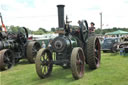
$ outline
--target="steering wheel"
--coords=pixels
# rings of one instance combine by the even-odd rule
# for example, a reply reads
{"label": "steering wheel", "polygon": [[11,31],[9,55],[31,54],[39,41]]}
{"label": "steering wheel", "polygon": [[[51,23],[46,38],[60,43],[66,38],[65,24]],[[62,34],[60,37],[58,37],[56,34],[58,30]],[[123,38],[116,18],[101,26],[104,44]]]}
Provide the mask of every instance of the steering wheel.
{"label": "steering wheel", "polygon": [[88,24],[86,20],[81,20],[83,21],[79,21],[80,33],[81,40],[85,43],[85,42],[88,37]]}

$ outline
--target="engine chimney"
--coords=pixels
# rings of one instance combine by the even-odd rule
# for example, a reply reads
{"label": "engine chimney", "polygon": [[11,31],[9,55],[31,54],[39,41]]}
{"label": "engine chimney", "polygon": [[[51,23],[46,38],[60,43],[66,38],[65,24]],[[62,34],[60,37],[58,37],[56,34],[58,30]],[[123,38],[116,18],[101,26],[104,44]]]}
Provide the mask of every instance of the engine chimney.
{"label": "engine chimney", "polygon": [[57,5],[58,9],[58,16],[59,28],[64,28],[64,6],[66,5]]}

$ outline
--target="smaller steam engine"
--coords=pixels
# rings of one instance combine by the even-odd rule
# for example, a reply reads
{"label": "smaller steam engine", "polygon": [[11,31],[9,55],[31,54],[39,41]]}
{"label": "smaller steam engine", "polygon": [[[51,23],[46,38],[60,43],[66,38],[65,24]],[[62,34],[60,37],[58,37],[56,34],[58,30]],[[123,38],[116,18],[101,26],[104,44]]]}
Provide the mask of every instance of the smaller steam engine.
{"label": "smaller steam engine", "polygon": [[29,41],[28,38],[28,32],[26,28],[24,27],[22,28],[16,29],[19,31],[16,33],[14,33],[10,31],[6,32],[5,32],[1,30],[0,33],[0,70],[6,70],[10,68],[15,64],[19,62],[20,59],[27,58],[30,63],[34,63],[35,61],[35,59],[37,52],[41,47],[39,43],[35,41]]}

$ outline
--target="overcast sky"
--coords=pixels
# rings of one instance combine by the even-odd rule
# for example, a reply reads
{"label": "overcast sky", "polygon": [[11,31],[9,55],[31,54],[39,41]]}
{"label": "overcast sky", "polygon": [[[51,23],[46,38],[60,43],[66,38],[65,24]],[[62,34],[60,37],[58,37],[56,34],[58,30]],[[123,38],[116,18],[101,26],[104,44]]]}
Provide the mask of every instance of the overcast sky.
{"label": "overcast sky", "polygon": [[24,26],[29,28],[32,30],[36,30],[40,27],[42,27],[46,29],[46,30],[50,30],[50,28],[54,27],[58,27],[57,6],[56,8],[56,5],[60,4],[64,4],[65,6],[65,15],[68,15],[70,21],[71,19],[72,23],[72,25],[77,25],[77,21],[80,20],[86,19],[88,22],[88,23],[93,22],[96,24],[95,27],[98,28],[100,27],[100,14],[98,13],[102,12],[103,14],[103,28],[116,27],[128,27],[128,0],[0,0],[0,11],[2,14],[4,21],[5,25],[11,26],[10,25],[20,26]]}

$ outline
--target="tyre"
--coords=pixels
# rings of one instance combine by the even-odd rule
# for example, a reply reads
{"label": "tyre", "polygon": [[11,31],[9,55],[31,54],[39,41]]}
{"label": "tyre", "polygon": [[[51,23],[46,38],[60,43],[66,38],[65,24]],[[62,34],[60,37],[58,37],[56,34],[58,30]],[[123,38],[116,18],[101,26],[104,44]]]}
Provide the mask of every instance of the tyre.
{"label": "tyre", "polygon": [[36,67],[36,71],[38,75],[41,79],[44,78],[48,77],[51,73],[52,71],[53,66],[52,61],[52,52],[51,54],[50,50],[42,48],[42,49],[39,50],[37,54],[37,56],[35,62]]}
{"label": "tyre", "polygon": [[35,61],[35,60],[37,53],[41,47],[41,46],[38,42],[32,41],[28,43],[26,52],[27,54],[28,61],[31,63],[34,63]]}
{"label": "tyre", "polygon": [[8,49],[3,49],[5,50],[1,50],[0,53],[0,70],[6,70],[11,68],[14,64],[14,57],[12,51],[11,51]]}
{"label": "tyre", "polygon": [[73,49],[71,56],[71,63],[70,61],[71,65],[72,74],[75,80],[76,79],[81,79],[79,78],[83,77],[84,73],[85,64],[84,66],[85,62],[85,58],[82,48],[78,47],[77,47]]}
{"label": "tyre", "polygon": [[111,50],[112,53],[116,53],[117,51],[117,46],[118,45],[114,44]]}
{"label": "tyre", "polygon": [[87,45],[87,62],[89,66],[90,69],[95,69],[99,67],[101,58],[101,51],[100,50],[101,46],[100,48],[100,43],[99,39],[95,36],[92,36],[88,38]]}

